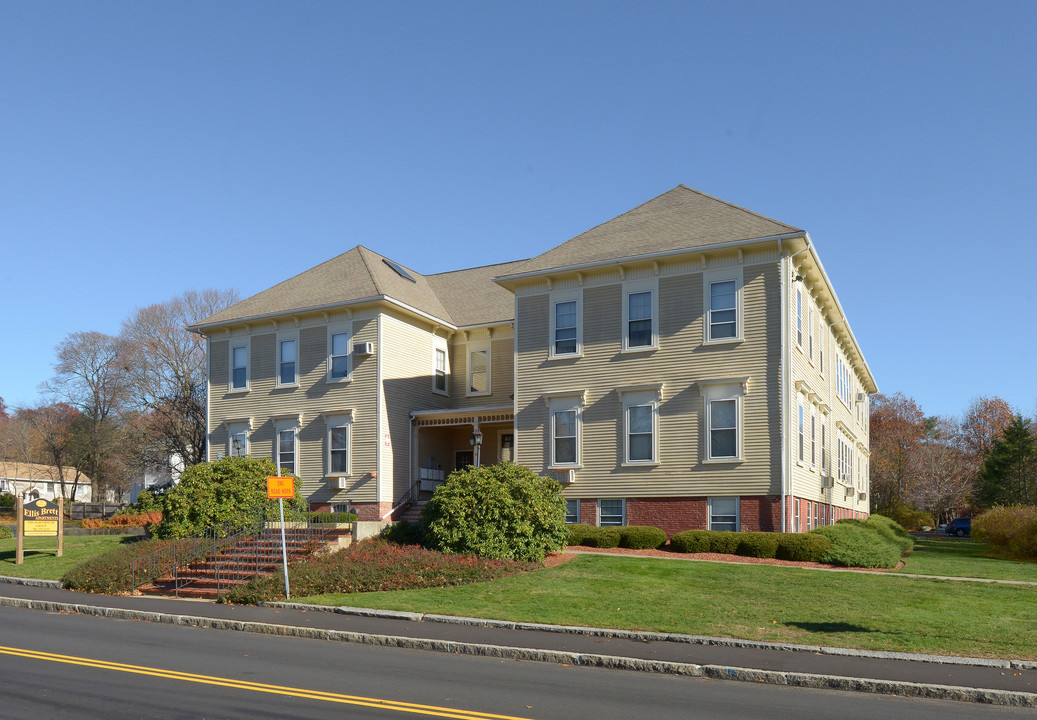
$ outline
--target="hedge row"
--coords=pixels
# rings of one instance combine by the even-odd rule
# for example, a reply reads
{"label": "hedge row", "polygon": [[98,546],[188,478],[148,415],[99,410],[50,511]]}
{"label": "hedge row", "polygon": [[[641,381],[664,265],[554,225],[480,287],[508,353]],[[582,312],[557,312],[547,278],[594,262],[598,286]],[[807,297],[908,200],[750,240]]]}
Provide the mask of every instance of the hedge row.
{"label": "hedge row", "polygon": [[873,515],[866,520],[847,519],[838,521],[835,525],[818,527],[810,533],[827,537],[832,542],[832,547],[823,558],[821,562],[851,567],[882,568],[894,568],[914,546],[914,540],[904,529],[888,518],[878,515]]}
{"label": "hedge row", "polygon": [[144,527],[157,524],[162,521],[162,515],[161,511],[146,512],[148,513],[114,515],[107,519],[95,518],[87,518],[82,521],[82,527],[87,529],[100,528],[127,527]]}
{"label": "hedge row", "polygon": [[666,534],[661,529],[649,526],[625,526],[601,527],[578,524],[566,525],[569,534],[566,543],[571,546],[578,545],[587,547],[610,548],[620,547],[634,549],[649,549],[658,548],[666,543]]}
{"label": "hedge row", "polygon": [[690,530],[674,535],[670,541],[670,548],[678,552],[733,554],[750,557],[773,558],[803,562],[819,562],[831,548],[831,542],[826,538],[817,535],[697,530]]}
{"label": "hedge row", "polygon": [[972,535],[974,539],[988,543],[993,551],[1004,556],[1022,559],[1037,559],[1037,506],[1017,506],[1011,507],[997,506],[983,513],[972,521]]}
{"label": "hedge row", "polygon": [[66,589],[103,594],[117,594],[128,593],[133,591],[130,566],[133,561],[157,551],[168,545],[170,541],[153,539],[128,542],[82,563],[69,570],[61,579],[62,586]]}

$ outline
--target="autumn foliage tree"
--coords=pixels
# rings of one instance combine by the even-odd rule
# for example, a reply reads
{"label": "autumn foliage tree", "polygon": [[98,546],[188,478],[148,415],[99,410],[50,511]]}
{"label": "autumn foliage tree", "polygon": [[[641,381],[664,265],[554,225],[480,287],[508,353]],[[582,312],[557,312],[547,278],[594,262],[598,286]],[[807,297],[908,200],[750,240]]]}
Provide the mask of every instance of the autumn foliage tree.
{"label": "autumn foliage tree", "polygon": [[910,470],[912,461],[926,436],[927,429],[924,414],[913,398],[898,392],[890,396],[879,394],[872,397],[870,419],[870,458],[872,505],[875,512],[889,511],[909,503]]}

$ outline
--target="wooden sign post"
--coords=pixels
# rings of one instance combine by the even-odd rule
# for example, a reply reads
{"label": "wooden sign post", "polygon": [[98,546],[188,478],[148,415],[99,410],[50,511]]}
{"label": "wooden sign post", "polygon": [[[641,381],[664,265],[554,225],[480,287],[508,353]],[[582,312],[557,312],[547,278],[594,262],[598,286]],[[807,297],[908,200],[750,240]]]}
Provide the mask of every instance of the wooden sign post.
{"label": "wooden sign post", "polygon": [[59,499],[57,504],[41,499],[25,504],[22,498],[18,497],[16,504],[17,532],[16,551],[16,564],[22,564],[24,559],[24,537],[57,537],[57,557],[61,557],[63,553],[63,498]]}

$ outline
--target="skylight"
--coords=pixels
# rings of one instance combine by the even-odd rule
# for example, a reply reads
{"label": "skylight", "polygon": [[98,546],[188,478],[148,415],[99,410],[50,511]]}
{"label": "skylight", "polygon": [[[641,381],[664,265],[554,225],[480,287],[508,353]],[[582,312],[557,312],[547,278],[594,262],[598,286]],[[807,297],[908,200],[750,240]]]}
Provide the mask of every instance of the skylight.
{"label": "skylight", "polygon": [[383,262],[396,272],[400,276],[412,282],[416,282],[415,278],[410,275],[404,268],[397,263],[386,258],[382,258]]}

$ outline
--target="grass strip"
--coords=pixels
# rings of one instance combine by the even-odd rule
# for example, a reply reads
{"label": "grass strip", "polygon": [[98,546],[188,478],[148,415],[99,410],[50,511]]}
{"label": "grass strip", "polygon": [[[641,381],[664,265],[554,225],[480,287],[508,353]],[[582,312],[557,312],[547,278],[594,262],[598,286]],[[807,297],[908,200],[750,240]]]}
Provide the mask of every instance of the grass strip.
{"label": "grass strip", "polygon": [[1037,563],[1001,558],[990,555],[987,544],[970,540],[937,537],[918,539],[914,550],[905,560],[905,566],[895,572],[954,577],[966,577],[1037,582]]}
{"label": "grass strip", "polygon": [[881,573],[834,573],[784,567],[687,562],[587,554],[552,569],[461,587],[309,597],[298,601],[566,625],[619,628],[892,651],[1026,659],[1037,659],[1036,588],[899,577]]}
{"label": "grass strip", "polygon": [[57,537],[37,538],[26,538],[24,542],[24,562],[20,565],[16,564],[16,539],[0,539],[0,575],[15,577],[58,580],[71,568],[100,554],[107,552],[122,543],[136,541],[138,537],[127,535],[90,535],[86,536],[65,536],[63,540],[63,557],[56,557]]}

